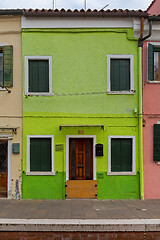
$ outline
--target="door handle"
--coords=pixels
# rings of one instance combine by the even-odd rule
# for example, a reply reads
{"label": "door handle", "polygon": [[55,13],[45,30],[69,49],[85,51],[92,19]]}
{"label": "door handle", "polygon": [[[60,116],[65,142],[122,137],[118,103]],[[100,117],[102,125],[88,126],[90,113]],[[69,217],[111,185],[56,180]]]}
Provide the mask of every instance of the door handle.
{"label": "door handle", "polygon": [[82,165],[78,165],[78,168],[84,167],[83,163]]}

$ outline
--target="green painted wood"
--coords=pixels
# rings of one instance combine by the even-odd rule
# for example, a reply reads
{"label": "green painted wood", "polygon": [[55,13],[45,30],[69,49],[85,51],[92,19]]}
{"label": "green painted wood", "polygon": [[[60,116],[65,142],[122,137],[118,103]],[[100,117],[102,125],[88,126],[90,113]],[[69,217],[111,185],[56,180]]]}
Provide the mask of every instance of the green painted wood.
{"label": "green painted wood", "polygon": [[148,80],[154,80],[154,46],[153,45],[149,43],[148,46]]}
{"label": "green painted wood", "polygon": [[3,47],[3,82],[4,86],[8,87],[12,87],[13,85],[13,46],[9,45]]}
{"label": "green painted wood", "polygon": [[49,92],[49,64],[48,60],[29,60],[29,92]]}
{"label": "green painted wood", "polygon": [[112,139],[111,142],[111,171],[114,172],[119,172],[132,171],[132,139]]}
{"label": "green painted wood", "polygon": [[156,161],[160,161],[160,124],[154,124],[154,139],[153,154],[153,160]]}
{"label": "green painted wood", "polygon": [[51,139],[49,138],[31,138],[30,141],[30,171],[51,171]]}
{"label": "green painted wood", "polygon": [[128,59],[111,59],[111,91],[115,91],[130,90],[130,60]]}

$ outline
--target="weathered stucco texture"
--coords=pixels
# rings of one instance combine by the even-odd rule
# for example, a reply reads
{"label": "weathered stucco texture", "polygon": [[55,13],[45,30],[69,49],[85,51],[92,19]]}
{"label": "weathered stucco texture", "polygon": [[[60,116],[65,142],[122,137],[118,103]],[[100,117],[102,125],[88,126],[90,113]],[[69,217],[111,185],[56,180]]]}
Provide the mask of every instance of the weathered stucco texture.
{"label": "weathered stucco texture", "polygon": [[22,69],[21,46],[21,16],[14,17],[16,16],[2,16],[0,19],[0,46],[7,45],[13,45],[13,87],[9,88],[11,91],[11,93],[6,92],[8,91],[0,90],[1,111],[0,112],[0,126],[3,127],[11,127],[9,128],[16,127],[17,129],[17,134],[13,134],[12,131],[0,130],[0,135],[11,135],[12,137],[11,143],[20,143],[20,154],[11,154],[11,176],[8,176],[11,183],[11,192],[10,194],[12,198],[16,198],[16,180],[18,180],[18,186],[17,190],[21,193],[21,171],[22,149]]}
{"label": "weathered stucco texture", "polygon": [[144,115],[143,119],[144,123],[143,132],[143,143],[144,165],[144,197],[147,199],[153,199],[160,198],[160,190],[159,186],[160,172],[160,165],[153,161],[153,127],[155,123],[156,125],[159,120],[160,122],[160,112],[159,103],[158,105],[160,98],[160,84],[158,83],[151,83],[147,82],[147,42],[145,42],[143,48],[143,115]]}
{"label": "weathered stucco texture", "polygon": [[[98,199],[118,199],[121,191],[121,198],[139,198],[139,169],[138,146],[138,118],[134,113],[134,109],[138,107],[138,60],[137,41],[129,40],[129,36],[134,35],[131,29],[124,30],[118,29],[102,29],[97,31],[96,29],[57,29],[53,30],[41,29],[24,29],[22,32],[22,39],[23,79],[25,70],[24,61],[24,56],[31,55],[43,55],[52,56],[52,70],[53,96],[25,96],[23,89],[23,169],[24,173],[23,180],[23,198],[64,198],[66,167],[66,135],[78,135],[78,130],[84,130],[84,135],[96,135],[96,142],[104,144],[104,156],[96,158],[98,185]],[[27,135],[54,135],[55,144],[63,144],[65,150],[60,152],[54,151],[56,176],[26,176],[26,159]],[[108,135],[131,135],[136,136],[136,176],[113,176],[107,176],[108,166]],[[135,94],[131,95],[107,95],[107,54],[134,54],[134,84]],[[59,124],[94,125],[100,124],[104,125],[104,129],[93,127],[62,128],[61,132],[59,129]],[[47,187],[38,180],[43,178],[48,182]],[[98,176],[98,172],[104,172],[103,178]],[[55,186],[56,182],[61,186],[61,190]],[[129,188],[134,191],[131,195]],[[36,190],[41,188],[41,192]],[[114,189],[112,184],[114,181]],[[118,180],[121,179],[121,184]]]}

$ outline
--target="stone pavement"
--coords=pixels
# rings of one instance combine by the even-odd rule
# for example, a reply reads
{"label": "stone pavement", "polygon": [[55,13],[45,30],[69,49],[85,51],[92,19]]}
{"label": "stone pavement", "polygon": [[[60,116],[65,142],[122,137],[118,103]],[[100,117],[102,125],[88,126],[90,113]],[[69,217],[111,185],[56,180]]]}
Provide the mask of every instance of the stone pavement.
{"label": "stone pavement", "polygon": [[160,200],[101,200],[87,199],[79,200],[81,199],[63,200],[18,200],[0,199],[0,231],[160,231]]}
{"label": "stone pavement", "polygon": [[160,219],[160,200],[108,200],[82,199],[52,200],[20,200],[0,199],[0,218],[15,219]]}

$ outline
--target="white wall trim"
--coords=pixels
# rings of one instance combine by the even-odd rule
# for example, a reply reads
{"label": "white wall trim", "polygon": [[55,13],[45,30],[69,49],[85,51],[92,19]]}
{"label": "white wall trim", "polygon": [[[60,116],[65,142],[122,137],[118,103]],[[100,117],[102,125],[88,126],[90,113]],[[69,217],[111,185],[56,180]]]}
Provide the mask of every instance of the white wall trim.
{"label": "white wall trim", "polygon": [[[108,138],[108,175],[136,175],[136,149],[135,136],[127,135],[109,135]],[[125,172],[111,172],[111,139],[114,138],[129,139],[127,138],[132,139],[132,172],[126,172],[129,174],[125,174]],[[131,173],[133,174],[130,174]]]}
{"label": "white wall trim", "polygon": [[22,16],[21,20],[22,24],[22,28],[36,28],[41,29],[48,28],[52,29],[59,28],[105,28],[133,28],[133,18],[125,18],[121,17],[117,18],[108,18],[110,17],[104,18],[97,18],[95,17],[91,19],[86,17],[84,18],[79,18],[77,17],[73,19],[72,17],[65,18],[55,17],[53,18],[49,17],[42,18],[44,17],[37,17],[39,18],[31,17],[27,18],[23,16]]}
{"label": "white wall trim", "polygon": [[69,139],[72,138],[92,138],[93,140],[93,180],[96,180],[96,160],[95,151],[96,139],[96,135],[66,135],[66,181],[69,180]]}
{"label": "white wall trim", "polygon": [[12,136],[10,135],[0,135],[0,140],[8,140],[8,160],[7,158],[8,164],[8,171],[7,175],[8,173],[8,177],[7,192],[9,193],[7,193],[9,200],[11,197],[11,191],[12,193],[11,188],[11,156],[12,152],[11,143]]}
{"label": "white wall trim", "polygon": [[26,172],[26,175],[31,175],[29,176],[34,175],[44,176],[55,175],[55,172]]}
{"label": "white wall trim", "polygon": [[12,193],[11,188],[11,155],[12,151],[11,146],[11,140],[8,140],[8,197],[10,200],[11,196],[11,191]]}
{"label": "white wall trim", "polygon": [[27,135],[27,171],[26,175],[50,175],[47,173],[49,172],[45,172],[48,174],[44,174],[44,172],[30,172],[30,139],[33,138],[51,138],[52,143],[51,152],[52,161],[51,164],[51,172],[49,173],[53,173],[53,174],[49,174],[52,175],[54,175],[54,141],[54,135]]}
{"label": "white wall trim", "polygon": [[[25,95],[37,95],[46,96],[53,95],[52,90],[52,56],[26,56],[24,57],[25,65]],[[29,77],[28,70],[29,72],[29,66],[28,64],[29,60],[48,60],[49,62],[49,92],[39,92],[39,93],[37,92],[33,93],[35,92],[30,92],[28,91]]]}
{"label": "white wall trim", "polygon": [[[110,93],[114,94],[114,91],[111,91],[110,76],[110,63],[111,59],[130,59],[130,89],[129,91],[125,91],[125,94],[129,94],[134,93],[134,56],[132,55],[116,55],[108,54],[107,57],[107,90],[108,92],[106,93],[112,92]],[[117,94],[117,91],[115,91],[115,94]],[[122,91],[122,95],[123,93],[124,95],[124,91]],[[121,91],[118,91],[119,93],[119,95]]]}
{"label": "white wall trim", "polygon": [[136,175],[136,172],[108,172],[107,175],[114,175],[112,176],[117,175],[122,175],[120,176],[129,175]]}

